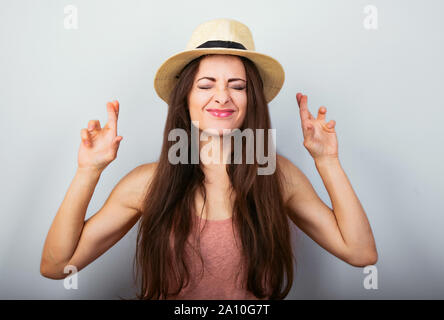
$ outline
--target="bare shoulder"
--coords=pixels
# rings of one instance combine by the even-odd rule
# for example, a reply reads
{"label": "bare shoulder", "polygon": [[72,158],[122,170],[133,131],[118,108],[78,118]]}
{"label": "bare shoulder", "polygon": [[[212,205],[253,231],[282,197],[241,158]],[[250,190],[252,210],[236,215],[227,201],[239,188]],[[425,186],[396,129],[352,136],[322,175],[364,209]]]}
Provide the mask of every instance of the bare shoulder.
{"label": "bare shoulder", "polygon": [[305,193],[306,195],[312,193],[313,189],[311,184],[305,174],[291,161],[285,157],[281,155],[277,154],[277,161],[282,174],[284,190],[284,200],[286,203],[293,197],[299,197]]}
{"label": "bare shoulder", "polygon": [[280,165],[281,169],[286,173],[292,173],[292,174],[300,172],[299,168],[290,160],[287,158],[279,154],[277,154],[277,161]]}
{"label": "bare shoulder", "polygon": [[153,162],[151,163],[142,164],[129,171],[119,182],[115,188],[120,195],[118,198],[122,201],[124,206],[137,210],[139,213],[142,210],[144,197],[149,186],[151,182],[158,164],[158,162]]}
{"label": "bare shoulder", "polygon": [[148,182],[151,180],[158,165],[158,162],[152,162],[150,163],[142,164],[133,169],[131,172],[134,172],[134,176],[143,183],[143,181]]}

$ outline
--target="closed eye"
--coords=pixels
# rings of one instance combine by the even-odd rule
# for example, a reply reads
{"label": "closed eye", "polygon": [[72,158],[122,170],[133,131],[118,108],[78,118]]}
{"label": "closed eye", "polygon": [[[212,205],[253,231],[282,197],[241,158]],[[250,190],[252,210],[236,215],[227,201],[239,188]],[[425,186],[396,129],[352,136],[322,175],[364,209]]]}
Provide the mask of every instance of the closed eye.
{"label": "closed eye", "polygon": [[[234,87],[231,89],[242,90],[246,88],[247,87]],[[200,89],[211,89],[211,87],[197,87]]]}

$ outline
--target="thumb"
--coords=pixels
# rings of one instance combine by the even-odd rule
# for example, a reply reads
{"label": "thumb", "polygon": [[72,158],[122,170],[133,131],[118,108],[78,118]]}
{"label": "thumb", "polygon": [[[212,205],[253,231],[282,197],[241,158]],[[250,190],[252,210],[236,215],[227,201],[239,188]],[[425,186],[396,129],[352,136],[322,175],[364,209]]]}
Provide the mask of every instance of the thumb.
{"label": "thumb", "polygon": [[121,136],[117,136],[115,137],[113,142],[117,144],[118,146],[120,143],[122,139],[123,141],[123,137]]}

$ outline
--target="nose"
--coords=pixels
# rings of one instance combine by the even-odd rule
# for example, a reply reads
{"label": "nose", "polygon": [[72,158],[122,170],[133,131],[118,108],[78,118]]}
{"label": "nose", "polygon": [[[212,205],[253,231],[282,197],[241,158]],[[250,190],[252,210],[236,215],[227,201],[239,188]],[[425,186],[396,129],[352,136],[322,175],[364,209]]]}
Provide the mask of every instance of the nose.
{"label": "nose", "polygon": [[226,88],[222,88],[224,89],[218,89],[215,95],[215,101],[223,105],[224,105],[230,101],[230,96]]}

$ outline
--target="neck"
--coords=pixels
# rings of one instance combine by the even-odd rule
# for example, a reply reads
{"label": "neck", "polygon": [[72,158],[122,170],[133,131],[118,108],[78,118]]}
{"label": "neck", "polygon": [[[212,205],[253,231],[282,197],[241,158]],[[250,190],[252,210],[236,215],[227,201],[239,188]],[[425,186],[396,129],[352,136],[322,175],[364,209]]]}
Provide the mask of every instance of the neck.
{"label": "neck", "polygon": [[229,141],[230,137],[227,135],[210,134],[206,132],[199,130],[199,152],[201,165],[206,177],[209,182],[216,182],[220,183],[224,181],[228,182],[228,175],[226,171],[226,166],[227,160],[231,152]]}

